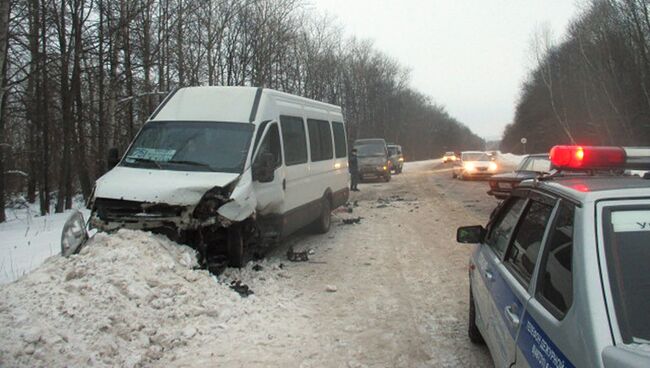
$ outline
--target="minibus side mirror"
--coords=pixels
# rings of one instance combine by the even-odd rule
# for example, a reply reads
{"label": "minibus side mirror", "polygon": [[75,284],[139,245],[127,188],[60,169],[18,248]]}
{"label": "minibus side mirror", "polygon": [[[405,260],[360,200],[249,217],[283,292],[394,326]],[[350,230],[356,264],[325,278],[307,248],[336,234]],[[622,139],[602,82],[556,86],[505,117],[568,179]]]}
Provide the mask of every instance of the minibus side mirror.
{"label": "minibus side mirror", "polygon": [[259,155],[255,163],[252,168],[253,180],[258,181],[264,183],[272,182],[274,178],[274,173],[275,169],[274,164],[275,158],[272,152],[264,152]]}
{"label": "minibus side mirror", "polygon": [[461,243],[474,244],[480,243],[482,241],[485,234],[485,229],[480,225],[476,225],[472,226],[458,227],[456,237],[457,242]]}
{"label": "minibus side mirror", "polygon": [[117,148],[113,147],[108,150],[108,157],[107,162],[108,168],[109,170],[115,167],[119,162],[119,152]]}

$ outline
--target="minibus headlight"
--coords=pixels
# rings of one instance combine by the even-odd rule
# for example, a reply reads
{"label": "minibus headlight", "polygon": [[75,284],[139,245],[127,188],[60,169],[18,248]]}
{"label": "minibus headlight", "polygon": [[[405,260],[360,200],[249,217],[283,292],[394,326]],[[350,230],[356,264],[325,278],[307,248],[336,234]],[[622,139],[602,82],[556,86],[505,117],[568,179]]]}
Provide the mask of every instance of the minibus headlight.
{"label": "minibus headlight", "polygon": [[86,230],[86,226],[83,215],[80,211],[76,210],[67,220],[64,225],[61,238],[61,254],[65,257],[76,253],[80,248],[88,239],[88,234]]}

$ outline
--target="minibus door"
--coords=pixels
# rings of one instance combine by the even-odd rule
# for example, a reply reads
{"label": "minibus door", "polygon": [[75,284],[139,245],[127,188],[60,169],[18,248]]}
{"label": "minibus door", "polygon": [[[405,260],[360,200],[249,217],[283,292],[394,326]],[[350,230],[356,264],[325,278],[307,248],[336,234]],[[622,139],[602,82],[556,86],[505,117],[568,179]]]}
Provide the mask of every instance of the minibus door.
{"label": "minibus door", "polygon": [[273,122],[266,127],[263,137],[254,158],[252,167],[253,173],[253,186],[257,200],[256,210],[262,215],[266,215],[277,213],[280,209],[284,199],[283,181],[285,180],[284,173],[282,169],[282,160],[281,145],[278,124]]}

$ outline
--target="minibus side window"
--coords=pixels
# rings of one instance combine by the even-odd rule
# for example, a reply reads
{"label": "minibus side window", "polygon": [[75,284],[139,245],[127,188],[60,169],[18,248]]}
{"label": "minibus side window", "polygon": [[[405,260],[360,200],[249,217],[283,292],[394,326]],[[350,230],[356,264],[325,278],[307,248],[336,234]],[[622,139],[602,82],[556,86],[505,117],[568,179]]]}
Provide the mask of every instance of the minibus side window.
{"label": "minibus side window", "polygon": [[285,116],[281,116],[280,119],[281,124],[283,141],[285,158],[285,162],[287,166],[302,164],[308,161],[307,147],[304,123],[302,117]]}
{"label": "minibus side window", "polygon": [[332,122],[333,131],[334,135],[335,147],[335,152],[336,158],[342,158],[347,156],[347,147],[345,135],[345,129],[343,123],[339,122]]}
{"label": "minibus side window", "polygon": [[310,144],[311,161],[314,162],[332,159],[333,157],[332,135],[330,126],[328,121],[308,119],[308,125]]}
{"label": "minibus side window", "polygon": [[274,158],[274,168],[278,167],[282,164],[282,160],[280,143],[280,139],[277,124],[274,124],[270,126],[268,131],[266,135],[260,145],[259,152],[257,158],[261,157],[262,154],[267,153],[272,153]]}

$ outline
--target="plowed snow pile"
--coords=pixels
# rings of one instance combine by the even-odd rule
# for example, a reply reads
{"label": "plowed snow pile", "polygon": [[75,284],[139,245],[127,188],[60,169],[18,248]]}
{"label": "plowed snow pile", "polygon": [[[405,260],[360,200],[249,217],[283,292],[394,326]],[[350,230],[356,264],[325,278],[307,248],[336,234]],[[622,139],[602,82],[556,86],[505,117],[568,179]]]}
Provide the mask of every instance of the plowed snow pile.
{"label": "plowed snow pile", "polygon": [[[215,354],[222,355],[240,344],[256,345],[258,339],[267,340],[267,332],[289,324],[286,315],[302,314],[293,303],[295,296],[281,285],[282,278],[288,277],[276,264],[262,263],[264,270],[256,273],[251,267],[241,270],[229,270],[218,279],[204,270],[195,270],[196,256],[192,249],[172,242],[163,237],[141,232],[122,230],[112,235],[97,234],[80,254],[67,259],[57,256],[51,258],[32,273],[0,289],[0,366],[152,366],[181,365],[196,361],[198,354],[207,359]],[[250,286],[255,293],[245,299],[229,288],[230,282],[237,279]],[[310,328],[293,319],[290,325],[298,330]]]}

